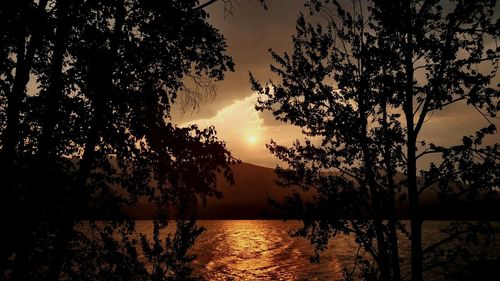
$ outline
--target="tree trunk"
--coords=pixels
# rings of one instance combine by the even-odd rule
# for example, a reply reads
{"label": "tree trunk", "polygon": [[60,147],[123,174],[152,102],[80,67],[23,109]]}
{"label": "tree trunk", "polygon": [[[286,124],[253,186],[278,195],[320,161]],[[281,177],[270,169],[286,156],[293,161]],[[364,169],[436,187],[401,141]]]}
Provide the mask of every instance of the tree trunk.
{"label": "tree trunk", "polygon": [[[41,187],[49,187],[51,179],[50,173],[51,169],[57,169],[56,164],[57,160],[57,152],[51,149],[54,145],[54,132],[58,117],[59,103],[60,99],[63,94],[64,87],[62,77],[63,73],[64,57],[66,50],[66,41],[70,27],[70,23],[68,17],[69,1],[57,1],[57,23],[53,56],[51,64],[49,85],[45,107],[46,113],[44,120],[42,133],[40,137],[40,142],[38,154],[37,173],[38,173],[36,178],[40,180]],[[49,280],[57,280],[59,275],[54,273],[54,267],[50,266],[47,276]],[[48,190],[48,192],[55,192],[62,197],[65,191],[61,189],[55,190]],[[59,256],[54,253],[52,264],[58,261]],[[56,240],[55,251],[61,246],[56,244],[60,240]],[[71,230],[68,232],[71,234]]]}
{"label": "tree trunk", "polygon": [[[16,154],[16,148],[19,141],[20,108],[27,81],[25,81],[24,74],[28,68],[25,61],[26,27],[23,23],[19,28],[17,47],[17,57],[15,79],[13,89],[7,98],[7,119],[2,152],[2,170],[5,174],[3,178],[7,179],[8,184],[9,183],[12,176],[16,182],[16,173],[14,170]],[[12,274],[13,280],[23,280],[29,258],[28,252],[31,247],[29,242],[31,234],[27,232],[26,226],[30,223],[29,210],[25,210],[27,204],[23,204],[20,200],[21,194],[17,195],[20,191],[15,192],[15,184],[9,184],[6,186],[15,198],[17,206],[13,207],[19,209],[15,211],[18,217],[14,223],[19,225],[17,230],[16,245],[16,256]]]}
{"label": "tree trunk", "polygon": [[[377,184],[373,170],[373,159],[369,150],[368,143],[369,138],[367,136],[367,123],[365,98],[367,87],[362,77],[361,85],[358,96],[360,131],[360,143],[362,150],[367,184],[371,195],[373,211],[373,220],[375,228],[378,252],[378,256],[375,257],[378,262],[381,280],[390,280],[390,274],[386,240],[385,240],[383,220],[381,209],[381,203]],[[363,77],[363,73],[359,76]]]}
{"label": "tree trunk", "polygon": [[[16,153],[16,147],[19,141],[20,108],[28,80],[31,65],[27,58],[28,55],[26,49],[26,39],[28,35],[28,29],[25,10],[27,5],[26,1],[22,1],[21,8],[16,34],[18,36],[16,39],[16,57],[15,78],[13,87],[11,91],[7,96],[6,123],[6,127],[3,136],[3,142],[1,154],[3,167],[1,168],[7,169],[12,167]],[[5,175],[9,175],[9,170],[7,170]]]}
{"label": "tree trunk", "polygon": [[[14,85],[11,93],[8,97],[7,120],[7,124],[4,137],[4,146],[2,152],[2,171],[7,174],[4,178],[8,178],[12,175],[16,176],[16,172],[13,170],[15,166],[17,146],[20,140],[19,132],[21,107],[26,88],[29,78],[35,53],[40,44],[41,36],[40,26],[41,22],[35,23],[32,27],[31,34],[31,38],[28,45],[26,39],[28,36],[30,27],[27,25],[26,12],[22,9],[19,22],[16,69]],[[13,222],[20,225],[17,232],[15,251],[16,249],[16,257],[13,268],[12,275],[12,280],[27,280],[28,275],[32,269],[30,264],[29,253],[34,246],[34,231],[36,227],[37,205],[32,203],[39,198],[37,188],[30,188],[29,190],[23,191],[18,195],[14,195],[16,199],[23,195],[26,199],[25,202],[16,201],[19,207],[17,222]],[[41,20],[44,16],[47,3],[47,0],[41,0],[38,4],[38,15]],[[21,5],[24,10],[28,4],[23,2]],[[8,183],[7,188],[11,188]]]}
{"label": "tree trunk", "polygon": [[401,280],[401,276],[400,267],[398,243],[397,232],[396,227],[397,221],[395,209],[396,201],[396,196],[394,178],[395,173],[394,171],[391,154],[391,145],[390,141],[388,137],[387,106],[386,97],[383,97],[383,102],[382,106],[383,114],[383,130],[385,143],[384,144],[384,157],[386,169],[386,174],[389,192],[388,209],[389,222],[388,223],[390,248],[391,254],[391,267],[393,271],[393,280],[397,281]]}
{"label": "tree trunk", "polygon": [[[62,220],[62,226],[56,238],[54,249],[54,258],[49,269],[47,277],[47,281],[58,281],[64,263],[64,259],[68,251],[68,245],[71,240],[72,232],[76,221],[79,217],[83,203],[87,203],[88,193],[86,189],[88,177],[92,168],[92,164],[95,160],[95,149],[99,141],[101,129],[104,119],[104,114],[106,101],[105,97],[111,93],[112,89],[113,65],[115,64],[118,44],[125,15],[125,9],[123,1],[117,3],[115,22],[115,29],[111,41],[109,55],[95,58],[96,68],[90,68],[91,76],[94,81],[88,81],[95,96],[93,120],[91,123],[82,159],[79,163],[79,168],[75,182],[75,192],[70,195],[70,201],[68,206],[68,210]],[[103,62],[107,67],[101,67]]]}
{"label": "tree trunk", "polygon": [[[71,26],[68,17],[68,1],[60,1],[57,2],[57,24],[52,58],[49,77],[49,87],[45,94],[47,98],[44,107],[46,111],[43,121],[42,131],[39,142],[38,157],[38,166],[37,171],[45,171],[50,167],[47,165],[55,161],[56,152],[51,149],[54,147],[54,132],[57,121],[61,98],[63,94],[64,88],[63,74],[64,56],[67,49],[66,44],[67,37]],[[46,173],[42,172],[41,177]]]}
{"label": "tree trunk", "polygon": [[412,22],[410,8],[408,8],[408,13],[406,16],[408,20],[407,25],[408,31],[406,35],[405,69],[406,74],[405,97],[404,110],[407,126],[407,180],[409,200],[410,209],[411,231],[411,267],[412,281],[423,281],[423,264],[421,231],[422,229],[422,221],[418,198],[416,170],[416,139],[414,122],[413,105],[413,78],[414,74],[413,63],[413,38],[411,30]]}
{"label": "tree trunk", "polygon": [[411,257],[412,277],[412,281],[422,281],[423,277],[422,254],[422,241],[421,237],[422,225],[422,221],[420,213],[420,209],[418,199],[416,172],[416,163],[415,152],[416,146],[412,138],[414,138],[413,133],[409,133],[413,129],[409,129],[407,149],[408,159],[407,169],[408,171],[408,185],[410,209],[411,231]]}
{"label": "tree trunk", "polygon": [[[59,223],[61,228],[56,236],[53,254],[53,259],[49,268],[47,276],[47,280],[51,281],[55,281],[59,280],[60,273],[63,267],[64,259],[68,251],[68,245],[71,240],[74,226],[76,222],[80,217],[82,208],[87,201],[88,193],[86,189],[87,185],[87,180],[91,170],[92,164],[95,160],[95,149],[98,144],[101,126],[103,119],[103,109],[104,105],[103,98],[107,93],[105,85],[102,84],[103,88],[94,88],[96,98],[94,101],[95,105],[91,124],[89,129],[82,159],[80,160],[75,182],[74,190],[70,191],[68,203],[64,214]],[[104,58],[96,58],[97,61]],[[97,86],[97,82],[92,84]]]}
{"label": "tree trunk", "polygon": [[381,275],[381,280],[391,280],[390,277],[389,262],[388,257],[387,244],[385,239],[384,230],[383,219],[381,209],[381,203],[378,188],[376,183],[371,165],[371,157],[367,155],[369,155],[367,143],[362,144],[362,145],[365,156],[365,165],[370,166],[365,169],[366,173],[367,182],[370,192],[372,201],[373,213],[373,218],[375,229],[376,236],[377,240],[378,256],[377,258],[379,266]]}
{"label": "tree trunk", "polygon": [[[53,259],[49,268],[47,276],[47,281],[55,281],[59,280],[60,275],[66,255],[68,251],[68,245],[72,237],[72,232],[79,213],[81,211],[82,201],[86,203],[86,182],[91,169],[94,158],[95,150],[99,136],[98,125],[94,125],[89,134],[84,153],[82,159],[79,163],[79,168],[76,180],[75,194],[70,194],[70,201],[68,205],[68,209],[62,219],[61,224],[61,228],[59,232],[56,236],[56,240],[53,252]],[[94,124],[98,124],[98,119],[96,115]]]}

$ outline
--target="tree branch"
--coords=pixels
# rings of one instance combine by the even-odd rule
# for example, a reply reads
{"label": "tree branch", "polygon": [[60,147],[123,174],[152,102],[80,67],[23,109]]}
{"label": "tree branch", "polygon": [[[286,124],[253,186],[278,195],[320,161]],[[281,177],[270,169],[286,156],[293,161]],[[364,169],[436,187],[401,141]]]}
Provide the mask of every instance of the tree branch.
{"label": "tree branch", "polygon": [[205,8],[218,1],[220,0],[210,0],[206,2],[195,8],[194,8],[193,12],[197,12]]}
{"label": "tree branch", "polygon": [[445,43],[441,52],[440,66],[438,74],[435,80],[434,79],[433,87],[431,91],[426,98],[420,115],[415,128],[415,132],[414,136],[416,139],[424,122],[426,116],[430,109],[429,110],[430,103],[434,96],[438,91],[444,77],[445,70],[447,63],[451,42],[453,35],[452,29],[454,26],[455,22],[452,18],[448,25],[448,32]]}
{"label": "tree branch", "polygon": [[479,108],[478,109],[476,105],[472,104],[472,105],[485,119],[490,125],[494,125],[493,124],[489,118],[488,119],[487,114],[483,113]]}
{"label": "tree branch", "polygon": [[420,157],[421,157],[428,154],[442,153],[445,151],[443,150],[428,150],[424,151],[416,156],[417,161]]}

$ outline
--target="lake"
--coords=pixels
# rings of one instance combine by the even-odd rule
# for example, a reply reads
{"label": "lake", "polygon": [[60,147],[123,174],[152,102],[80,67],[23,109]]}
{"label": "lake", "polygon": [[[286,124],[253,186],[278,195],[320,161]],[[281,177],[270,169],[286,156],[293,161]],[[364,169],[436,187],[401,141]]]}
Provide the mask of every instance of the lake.
{"label": "lake", "polygon": [[[205,280],[340,280],[342,276],[342,269],[347,266],[352,265],[357,248],[352,236],[343,236],[330,243],[328,250],[321,256],[320,264],[310,263],[309,258],[313,253],[313,248],[307,240],[299,237],[291,237],[288,232],[301,226],[301,222],[295,221],[259,220],[206,220],[197,223],[207,229],[198,239],[192,250],[197,257],[193,264],[194,274]],[[448,223],[443,221],[430,221],[424,223],[423,242],[435,241],[443,235],[438,231]],[[402,270],[409,272],[409,245],[406,239],[400,239],[401,243]],[[152,235],[152,221],[139,221],[136,226],[138,231]],[[437,280],[433,273],[426,275],[427,280]],[[497,240],[494,248],[497,253],[500,245]],[[409,222],[405,223],[409,228]]]}

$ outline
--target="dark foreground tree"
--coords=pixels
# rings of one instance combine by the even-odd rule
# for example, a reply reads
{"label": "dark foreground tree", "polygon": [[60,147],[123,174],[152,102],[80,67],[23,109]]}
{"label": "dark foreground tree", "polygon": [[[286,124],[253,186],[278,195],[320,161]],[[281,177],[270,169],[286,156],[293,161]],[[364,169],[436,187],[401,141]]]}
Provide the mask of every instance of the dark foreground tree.
{"label": "dark foreground tree", "polygon": [[[26,1],[8,3],[0,7],[1,34],[0,69],[1,149],[0,153],[2,213],[6,226],[0,235],[2,279],[15,280],[103,279],[139,280],[152,279],[159,280],[184,278],[189,272],[189,257],[187,251],[201,230],[195,225],[196,205],[207,197],[220,195],[215,186],[217,173],[221,172],[231,181],[229,165],[235,161],[222,142],[217,140],[214,128],[199,129],[196,125],[180,128],[170,122],[170,107],[176,100],[195,101],[205,94],[212,94],[211,82],[223,79],[225,72],[233,69],[231,58],[226,55],[226,43],[221,34],[207,22],[208,15],[198,1],[115,0],[111,1]],[[164,237],[155,236],[152,241],[138,235],[126,211],[141,199],[160,207],[156,232],[166,227],[168,218],[178,217],[176,234],[165,248],[157,246]],[[147,259],[154,255],[156,259],[152,270]],[[186,85],[198,85],[194,90]],[[153,252],[148,243],[153,243]]]}
{"label": "dark foreground tree", "polygon": [[[482,222],[454,221],[444,232],[443,240],[424,245],[422,241],[422,225],[425,215],[422,208],[424,197],[438,197],[440,206],[464,206],[465,202],[485,202],[498,194],[500,158],[499,144],[483,145],[484,137],[496,133],[494,119],[500,106],[497,71],[500,50],[496,44],[499,34],[499,26],[494,14],[496,1],[453,1],[442,3],[435,1],[355,1],[344,5],[336,1],[306,1],[310,11],[320,17],[322,24],[308,24],[303,15],[298,19],[296,34],[293,38],[293,53],[280,55],[271,52],[277,64],[270,67],[282,80],[278,83],[271,82],[263,87],[251,76],[252,87],[261,94],[256,109],[272,111],[276,119],[301,127],[308,138],[304,142],[296,141],[291,148],[272,142],[267,147],[281,160],[287,163],[289,167],[277,167],[282,185],[297,185],[317,191],[313,202],[303,202],[298,195],[287,202],[296,208],[302,216],[305,226],[296,233],[309,238],[318,251],[326,249],[329,240],[343,234],[354,235],[359,250],[352,270],[346,270],[346,280],[356,276],[371,280],[402,280],[407,276],[400,271],[406,265],[399,252],[400,239],[409,239],[411,244],[411,280],[423,281],[424,271],[432,270],[450,278],[461,279],[480,271],[480,261],[495,279],[493,269],[499,258],[483,255],[477,243],[490,243],[496,229],[487,221],[488,217],[475,217]],[[420,137],[422,129],[436,111],[452,110],[458,102],[475,109],[486,119],[486,126],[470,136],[465,136],[454,145],[430,143]],[[395,211],[407,205],[411,226],[408,232],[400,219],[404,215]],[[429,169],[418,165],[416,160],[433,155]],[[460,219],[464,214],[448,213],[449,219]]]}

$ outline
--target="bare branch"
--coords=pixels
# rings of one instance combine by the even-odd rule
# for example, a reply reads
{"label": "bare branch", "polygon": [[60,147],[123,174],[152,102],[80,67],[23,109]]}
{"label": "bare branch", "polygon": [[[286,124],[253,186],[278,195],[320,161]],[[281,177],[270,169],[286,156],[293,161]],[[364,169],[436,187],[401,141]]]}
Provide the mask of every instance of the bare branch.
{"label": "bare branch", "polygon": [[208,1],[203,4],[202,4],[194,9],[193,12],[197,12],[209,6],[218,1],[220,0],[210,0]]}
{"label": "bare branch", "polygon": [[472,104],[472,105],[485,119],[490,125],[494,125],[493,124],[489,118],[488,119],[488,115],[481,111],[476,105]]}

